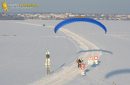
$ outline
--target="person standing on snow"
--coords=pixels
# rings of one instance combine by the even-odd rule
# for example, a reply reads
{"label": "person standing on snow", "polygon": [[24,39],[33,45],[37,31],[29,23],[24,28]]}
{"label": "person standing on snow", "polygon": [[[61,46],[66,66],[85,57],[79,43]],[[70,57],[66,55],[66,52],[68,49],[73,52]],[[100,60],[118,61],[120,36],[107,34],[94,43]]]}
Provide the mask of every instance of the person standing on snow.
{"label": "person standing on snow", "polygon": [[86,70],[86,67],[85,62],[84,64],[82,59],[77,59],[76,61],[78,65],[79,71],[80,69],[80,74],[84,76],[85,74],[86,76],[85,68]]}
{"label": "person standing on snow", "polygon": [[78,64],[78,68],[82,65],[80,64],[84,61],[81,59],[77,59],[76,61]]}

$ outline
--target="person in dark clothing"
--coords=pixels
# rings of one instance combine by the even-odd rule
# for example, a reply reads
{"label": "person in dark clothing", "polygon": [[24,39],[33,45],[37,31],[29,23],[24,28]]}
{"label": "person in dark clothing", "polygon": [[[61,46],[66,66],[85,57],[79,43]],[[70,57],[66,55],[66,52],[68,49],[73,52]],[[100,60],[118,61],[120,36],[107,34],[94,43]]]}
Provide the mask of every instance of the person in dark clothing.
{"label": "person in dark clothing", "polygon": [[78,59],[76,61],[78,64],[78,68],[79,68],[81,64],[83,61],[84,60]]}

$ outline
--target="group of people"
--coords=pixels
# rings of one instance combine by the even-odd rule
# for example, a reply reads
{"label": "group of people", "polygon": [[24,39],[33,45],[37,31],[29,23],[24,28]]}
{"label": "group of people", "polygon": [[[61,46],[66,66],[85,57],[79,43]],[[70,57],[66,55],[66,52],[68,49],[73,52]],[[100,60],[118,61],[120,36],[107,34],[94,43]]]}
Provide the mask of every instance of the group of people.
{"label": "group of people", "polygon": [[[95,63],[95,65],[99,64],[99,57],[97,56],[91,56],[93,57],[89,57],[87,60],[87,64],[90,65],[94,65]],[[81,64],[84,64],[82,59],[77,59],[76,61],[78,65],[78,69],[79,68],[83,65]]]}
{"label": "group of people", "polygon": [[99,57],[97,56],[92,56],[94,57],[89,57],[87,60],[87,64],[85,64],[85,63],[82,58],[81,60],[80,58],[76,60],[77,65],[78,63],[78,67],[80,70],[82,75],[85,75],[86,65],[92,65],[90,66],[95,65],[96,65],[100,62],[97,61],[99,61]]}

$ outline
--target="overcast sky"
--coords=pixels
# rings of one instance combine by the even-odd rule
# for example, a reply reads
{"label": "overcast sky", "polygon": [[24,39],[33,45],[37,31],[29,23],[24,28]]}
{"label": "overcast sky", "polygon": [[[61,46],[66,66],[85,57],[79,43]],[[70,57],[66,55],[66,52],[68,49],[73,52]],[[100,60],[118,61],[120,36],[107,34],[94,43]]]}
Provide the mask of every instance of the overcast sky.
{"label": "overcast sky", "polygon": [[130,13],[130,0],[7,0],[9,4],[10,3],[15,3],[13,4],[18,3],[37,3],[41,6],[40,7],[31,9],[28,9],[22,8],[22,10],[19,8],[10,8],[12,12],[13,11],[22,11],[35,12],[39,11],[40,12],[70,12],[85,13]]}

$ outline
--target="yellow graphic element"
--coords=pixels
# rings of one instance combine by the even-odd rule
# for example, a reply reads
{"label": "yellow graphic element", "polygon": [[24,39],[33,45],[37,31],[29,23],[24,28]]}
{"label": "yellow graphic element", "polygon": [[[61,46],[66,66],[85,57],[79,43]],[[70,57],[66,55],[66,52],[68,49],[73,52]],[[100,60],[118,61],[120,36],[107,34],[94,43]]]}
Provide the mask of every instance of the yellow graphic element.
{"label": "yellow graphic element", "polygon": [[9,11],[8,10],[8,5],[6,1],[5,1],[3,2],[2,3],[2,8],[4,11],[5,12]]}
{"label": "yellow graphic element", "polygon": [[8,8],[11,7],[23,7],[24,9],[24,7],[28,8],[32,8],[40,6],[37,4],[27,3],[23,4],[25,3],[21,4],[9,4],[5,1],[7,0],[4,1],[1,3],[2,9],[6,15],[7,11],[8,13]]}

